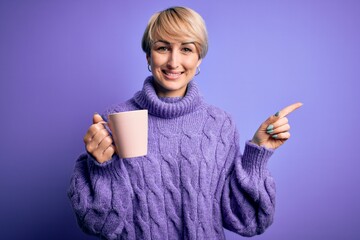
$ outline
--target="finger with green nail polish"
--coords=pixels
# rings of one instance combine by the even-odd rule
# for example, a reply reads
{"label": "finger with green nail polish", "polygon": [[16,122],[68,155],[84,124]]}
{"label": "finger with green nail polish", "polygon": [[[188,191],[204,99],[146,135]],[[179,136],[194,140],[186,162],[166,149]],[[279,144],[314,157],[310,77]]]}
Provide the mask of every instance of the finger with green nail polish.
{"label": "finger with green nail polish", "polygon": [[270,134],[274,132],[274,130],[272,128],[271,130],[267,130],[266,133]]}
{"label": "finger with green nail polish", "polygon": [[268,131],[269,131],[274,129],[274,125],[272,124],[271,124],[265,129]]}
{"label": "finger with green nail polish", "polygon": [[273,116],[280,117],[280,111],[281,113],[281,117],[285,117],[286,116],[295,110],[303,105],[303,104],[299,102],[294,104],[293,104],[286,107],[274,114],[276,115]]}

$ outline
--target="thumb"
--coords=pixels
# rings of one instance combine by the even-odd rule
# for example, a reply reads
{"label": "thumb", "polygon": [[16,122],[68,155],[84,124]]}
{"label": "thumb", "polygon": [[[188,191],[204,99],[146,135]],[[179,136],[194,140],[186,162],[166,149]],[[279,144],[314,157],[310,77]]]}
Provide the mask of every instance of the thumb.
{"label": "thumb", "polygon": [[96,123],[103,122],[104,121],[102,117],[97,113],[96,112],[93,116],[93,124],[98,124]]}
{"label": "thumb", "polygon": [[263,125],[267,127],[267,125],[271,124],[275,122],[280,119],[279,112],[276,113],[268,118],[263,124]]}

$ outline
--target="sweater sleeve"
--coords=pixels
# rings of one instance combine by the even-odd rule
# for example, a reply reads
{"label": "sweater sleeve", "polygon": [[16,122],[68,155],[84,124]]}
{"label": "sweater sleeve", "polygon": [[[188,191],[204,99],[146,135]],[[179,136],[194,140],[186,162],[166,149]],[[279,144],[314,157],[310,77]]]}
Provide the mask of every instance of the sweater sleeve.
{"label": "sweater sleeve", "polygon": [[129,224],[127,221],[129,212],[132,207],[132,192],[130,182],[123,163],[116,155],[106,164],[98,164],[89,153],[85,153],[80,156],[76,162],[68,191],[68,195],[79,225],[83,231],[89,234],[103,237],[107,239],[116,239],[122,232],[125,226]]}
{"label": "sweater sleeve", "polygon": [[230,135],[232,139],[232,144],[229,144],[229,153],[227,156],[227,172],[221,195],[221,211],[224,227],[229,230],[244,236],[252,236],[263,233],[268,226],[273,222],[275,203],[275,186],[274,181],[267,169],[267,161],[273,153],[273,150],[258,146],[250,142],[246,142],[243,155],[241,155],[239,144],[239,136],[235,127],[229,129],[234,129]]}

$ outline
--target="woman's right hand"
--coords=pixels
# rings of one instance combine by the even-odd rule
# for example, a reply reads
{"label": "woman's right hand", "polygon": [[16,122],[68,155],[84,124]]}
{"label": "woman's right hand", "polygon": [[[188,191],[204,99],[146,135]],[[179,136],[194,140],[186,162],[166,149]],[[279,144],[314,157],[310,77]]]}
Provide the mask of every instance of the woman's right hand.
{"label": "woman's right hand", "polygon": [[116,151],[112,138],[109,133],[107,129],[103,125],[105,121],[104,121],[100,115],[96,113],[93,117],[93,124],[89,128],[85,136],[84,137],[84,141],[86,149],[99,163],[103,163],[111,159],[113,155]]}

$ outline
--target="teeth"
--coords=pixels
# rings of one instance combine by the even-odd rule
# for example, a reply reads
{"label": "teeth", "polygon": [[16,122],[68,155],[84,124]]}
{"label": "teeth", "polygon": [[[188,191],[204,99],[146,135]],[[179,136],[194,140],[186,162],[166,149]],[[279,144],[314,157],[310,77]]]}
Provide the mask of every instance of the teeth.
{"label": "teeth", "polygon": [[168,75],[173,75],[171,76],[180,75],[177,73],[165,73]]}
{"label": "teeth", "polygon": [[173,73],[164,71],[166,75],[177,76],[181,74],[182,73]]}

